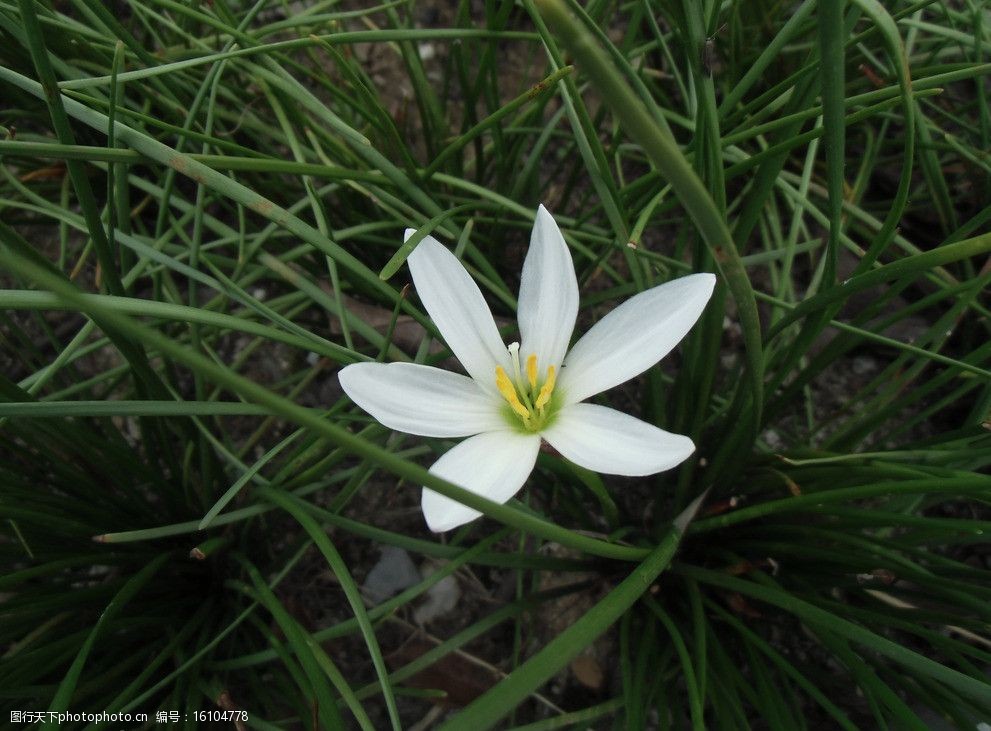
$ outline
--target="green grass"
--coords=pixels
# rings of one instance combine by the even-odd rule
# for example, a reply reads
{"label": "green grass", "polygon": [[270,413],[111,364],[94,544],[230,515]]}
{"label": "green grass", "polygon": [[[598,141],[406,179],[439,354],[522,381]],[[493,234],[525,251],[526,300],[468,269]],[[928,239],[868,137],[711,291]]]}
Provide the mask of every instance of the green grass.
{"label": "green grass", "polygon": [[[194,711],[246,711],[249,729],[409,728],[429,715],[439,728],[924,729],[934,716],[961,730],[991,719],[991,596],[986,547],[991,524],[991,268],[991,123],[986,90],[991,44],[987,2],[599,2],[317,3],[36,2],[0,2],[0,652],[0,711],[150,713],[183,712],[183,728],[199,727]],[[443,363],[443,342],[408,285],[404,228],[439,237],[464,261],[502,322],[514,322],[520,262],[538,202],[555,213],[576,261],[583,323],[595,322],[614,302],[689,271],[717,271],[720,283],[706,312],[676,354],[632,384],[597,398],[696,441],[698,452],[677,470],[638,480],[601,478],[545,453],[518,500],[496,506],[426,472],[449,443],[391,433],[349,402],[335,383],[338,368],[367,359]],[[365,601],[359,587],[385,544],[442,568],[378,606]],[[427,533],[417,508],[421,484],[482,510],[488,517],[443,538]],[[437,643],[411,657],[414,607],[445,576],[457,576],[464,597],[456,612],[426,627]],[[490,666],[500,678],[461,709],[432,711],[436,699],[464,684],[447,669],[457,656]],[[580,686],[570,665],[582,654],[595,657],[606,679],[597,691]]]}

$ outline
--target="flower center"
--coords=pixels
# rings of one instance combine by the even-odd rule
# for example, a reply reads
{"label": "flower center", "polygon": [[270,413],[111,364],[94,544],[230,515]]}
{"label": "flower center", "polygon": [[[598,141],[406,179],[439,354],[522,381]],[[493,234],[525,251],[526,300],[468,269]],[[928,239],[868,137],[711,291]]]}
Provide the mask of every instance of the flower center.
{"label": "flower center", "polygon": [[540,379],[536,354],[531,354],[527,357],[525,367],[525,377],[520,364],[519,343],[512,343],[508,348],[511,355],[514,373],[512,379],[502,366],[496,366],[496,385],[511,411],[519,420],[524,431],[535,433],[545,427],[557,409],[552,401],[556,379],[555,367],[551,365],[547,366],[545,378]]}

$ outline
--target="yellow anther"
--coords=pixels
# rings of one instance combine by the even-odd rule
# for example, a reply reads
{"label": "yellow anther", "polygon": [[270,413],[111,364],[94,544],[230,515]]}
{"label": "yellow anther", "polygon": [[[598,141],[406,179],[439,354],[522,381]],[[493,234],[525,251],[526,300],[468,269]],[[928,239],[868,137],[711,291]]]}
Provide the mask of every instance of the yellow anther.
{"label": "yellow anther", "polygon": [[536,388],[537,382],[537,358],[536,354],[532,354],[527,358],[526,367],[527,376],[531,391]]}
{"label": "yellow anther", "polygon": [[500,393],[506,400],[515,413],[521,417],[528,424],[530,417],[530,413],[521,402],[516,392],[515,387],[505,371],[501,366],[496,366],[496,386]]}
{"label": "yellow anther", "polygon": [[539,394],[534,405],[538,410],[542,410],[550,400],[554,387],[556,379],[556,374],[554,366],[548,366],[548,373],[547,378],[540,390]]}

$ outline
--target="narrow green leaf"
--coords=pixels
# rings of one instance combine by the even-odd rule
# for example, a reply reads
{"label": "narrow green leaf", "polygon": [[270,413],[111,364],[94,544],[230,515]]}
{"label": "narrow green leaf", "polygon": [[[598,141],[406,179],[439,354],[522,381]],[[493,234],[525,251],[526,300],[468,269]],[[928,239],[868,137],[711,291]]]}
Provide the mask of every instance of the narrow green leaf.
{"label": "narrow green leaf", "polygon": [[670,562],[677,548],[681,534],[673,527],[658,545],[635,570],[604,598],[558,636],[520,666],[510,675],[440,727],[440,731],[453,731],[467,728],[483,730],[493,727],[527,697],[563,668],[589,644],[615,622],[641,597]]}

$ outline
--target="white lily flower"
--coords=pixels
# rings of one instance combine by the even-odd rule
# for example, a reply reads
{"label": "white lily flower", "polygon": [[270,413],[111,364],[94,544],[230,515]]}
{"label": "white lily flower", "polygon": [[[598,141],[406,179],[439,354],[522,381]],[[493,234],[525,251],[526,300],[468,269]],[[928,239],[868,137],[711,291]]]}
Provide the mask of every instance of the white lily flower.
{"label": "white lily flower", "polygon": [[[578,311],[578,285],[570,252],[551,214],[540,205],[523,268],[518,307],[520,342],[505,346],[479,288],[456,257],[433,237],[426,236],[407,259],[416,288],[425,309],[469,376],[422,365],[403,363],[359,363],[342,368],[338,378],[348,396],[385,426],[405,433],[435,437],[467,437],[432,465],[429,472],[498,503],[504,503],[520,490],[533,468],[543,439],[570,461],[593,471],[626,476],[648,475],[675,467],[695,450],[687,436],[673,434],[617,410],[583,401],[647,370],[673,349],[699,318],[714,289],[715,275],[704,273],[682,277],[637,294],[606,315],[568,350]],[[479,512],[424,487],[421,508],[431,531],[447,531],[479,517]]]}

